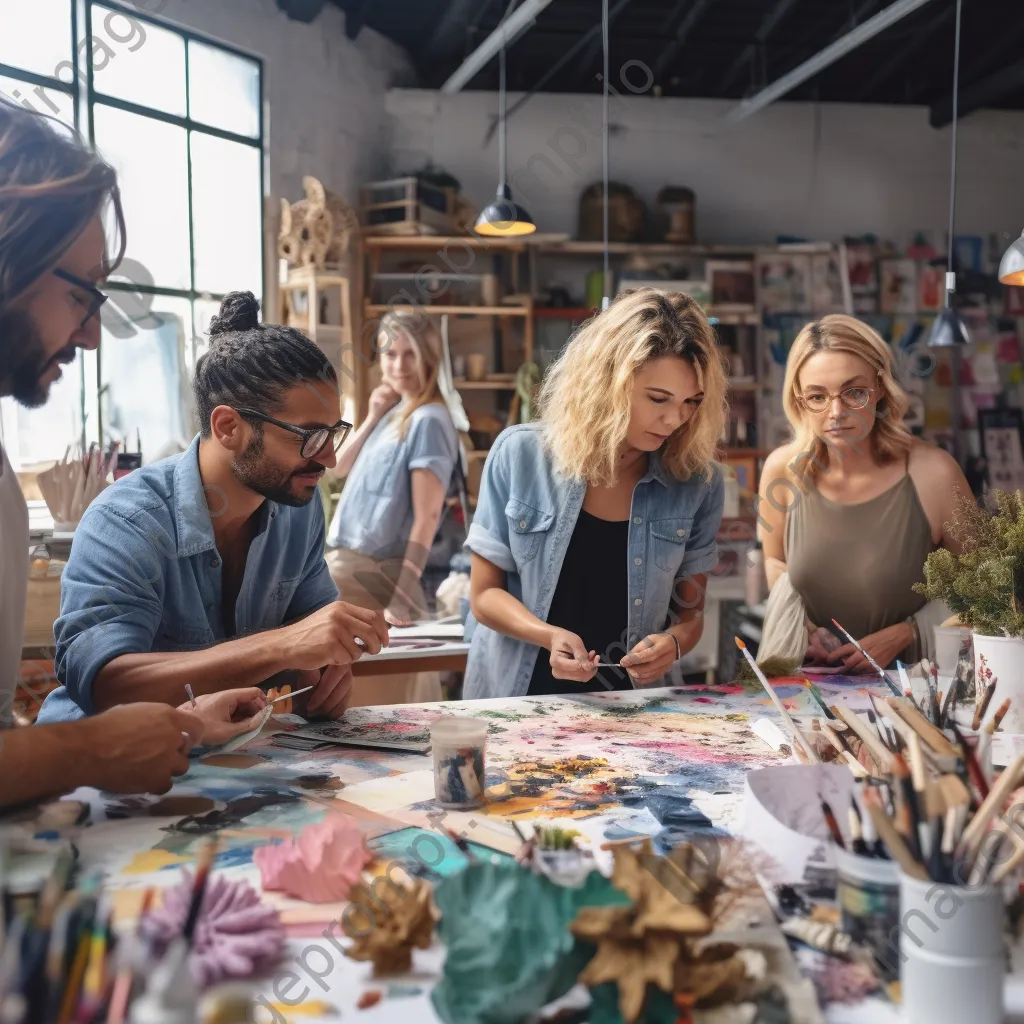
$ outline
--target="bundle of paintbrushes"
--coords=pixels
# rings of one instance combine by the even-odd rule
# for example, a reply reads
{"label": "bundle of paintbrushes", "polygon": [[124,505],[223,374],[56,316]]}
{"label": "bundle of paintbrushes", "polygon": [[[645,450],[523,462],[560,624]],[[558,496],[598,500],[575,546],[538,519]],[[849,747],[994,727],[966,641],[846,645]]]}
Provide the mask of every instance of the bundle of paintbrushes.
{"label": "bundle of paintbrushes", "polygon": [[[112,929],[111,902],[96,883],[88,880],[77,889],[69,888],[72,860],[68,857],[61,860],[38,897],[0,917],[0,1017],[4,1024],[120,1024],[130,1020],[195,1020],[195,1016],[168,1017],[149,1013],[155,998],[149,976],[158,973],[163,963],[153,963],[147,943],[142,939],[142,926],[150,910],[153,892],[147,889],[143,897],[136,934],[118,942]],[[213,842],[200,853],[188,918],[182,938],[184,949],[189,948],[215,850]],[[196,993],[186,976],[184,984],[179,975],[174,998],[191,997],[194,1010]],[[135,1006],[148,1003],[146,1015],[135,1014]]]}
{"label": "bundle of paintbrushes", "polygon": [[94,442],[84,455],[67,448],[63,458],[37,476],[40,490],[57,527],[67,529],[72,528],[79,522],[87,507],[108,484],[110,475],[116,461],[118,446],[116,442],[106,454]]}

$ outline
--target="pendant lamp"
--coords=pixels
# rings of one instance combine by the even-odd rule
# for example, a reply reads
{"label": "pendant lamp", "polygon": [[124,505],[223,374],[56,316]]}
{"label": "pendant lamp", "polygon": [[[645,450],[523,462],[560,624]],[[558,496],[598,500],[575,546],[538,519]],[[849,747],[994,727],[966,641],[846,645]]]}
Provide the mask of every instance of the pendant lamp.
{"label": "pendant lamp", "polygon": [[506,135],[506,52],[503,40],[499,55],[499,128],[498,137],[499,159],[499,182],[496,196],[480,214],[474,226],[474,231],[478,234],[490,237],[511,237],[531,234],[536,231],[536,225],[525,209],[514,201],[507,180]]}
{"label": "pendant lamp", "polygon": [[[956,278],[953,267],[953,248],[956,204],[957,170],[958,91],[962,0],[957,0],[956,11],[952,113],[952,145],[950,202],[949,209],[948,252],[944,307],[933,323],[927,346],[934,348],[955,348],[969,343],[969,337],[964,324],[952,307],[952,297],[956,287]],[[958,368],[954,366],[954,378]]]}
{"label": "pendant lamp", "polygon": [[610,307],[612,286],[610,268],[609,237],[609,115],[609,17],[608,0],[602,0],[602,36],[603,58],[602,95],[602,159],[603,175],[602,179],[603,191],[603,266],[602,289],[602,311]]}
{"label": "pendant lamp", "polygon": [[1008,247],[1001,260],[999,268],[999,278],[1000,282],[1007,285],[1024,286],[1024,233]]}

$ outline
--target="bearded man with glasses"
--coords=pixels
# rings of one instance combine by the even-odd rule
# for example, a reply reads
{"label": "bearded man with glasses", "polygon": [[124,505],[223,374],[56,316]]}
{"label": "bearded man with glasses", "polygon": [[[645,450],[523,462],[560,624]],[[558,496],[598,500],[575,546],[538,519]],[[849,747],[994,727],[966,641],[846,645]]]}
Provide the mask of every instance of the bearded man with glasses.
{"label": "bearded man with glasses", "polygon": [[228,294],[210,328],[210,349],[198,360],[192,385],[201,432],[184,453],[139,469],[102,493],[82,518],[63,577],[61,615],[55,624],[57,674],[63,685],[46,698],[39,721],[67,720],[139,699],[173,701],[188,682],[199,696],[286,673],[296,689],[314,686],[297,704],[306,716],[339,718],[351,698],[351,664],[366,652],[377,653],[389,640],[383,614],[341,602],[325,561],[325,519],[316,487],[352,428],[337,416],[340,405],[336,373],[315,344],[295,329],[260,322],[258,302],[251,293]]}

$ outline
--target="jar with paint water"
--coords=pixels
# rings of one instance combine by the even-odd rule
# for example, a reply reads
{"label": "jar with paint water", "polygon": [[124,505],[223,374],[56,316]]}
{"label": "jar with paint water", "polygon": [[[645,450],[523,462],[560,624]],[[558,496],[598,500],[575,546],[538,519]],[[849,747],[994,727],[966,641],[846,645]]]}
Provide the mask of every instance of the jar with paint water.
{"label": "jar with paint water", "polygon": [[485,751],[488,723],[471,718],[445,717],[433,722],[430,729],[436,800],[440,806],[451,809],[465,809],[481,806],[484,801],[485,775]]}
{"label": "jar with paint water", "polygon": [[842,914],[842,930],[856,942],[870,948],[874,954],[877,968],[889,980],[895,980],[899,975],[898,947],[892,946],[892,936],[898,933],[900,900],[900,875],[898,865],[891,860],[854,854],[837,848],[835,852],[837,872],[836,900]]}

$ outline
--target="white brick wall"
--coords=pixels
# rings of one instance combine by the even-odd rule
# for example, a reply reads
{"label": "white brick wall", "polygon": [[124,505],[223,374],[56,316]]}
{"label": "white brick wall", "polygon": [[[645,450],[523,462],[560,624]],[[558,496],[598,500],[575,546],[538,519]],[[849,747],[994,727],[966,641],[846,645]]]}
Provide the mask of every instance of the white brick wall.
{"label": "white brick wall", "polygon": [[[944,245],[947,218],[950,129],[932,130],[924,107],[778,103],[733,128],[724,128],[719,119],[730,104],[720,101],[664,99],[628,95],[611,101],[611,121],[625,127],[611,138],[611,177],[635,188],[650,207],[664,184],[688,185],[697,192],[697,231],[701,240],[729,243],[768,242],[781,233],[821,239],[873,232],[904,245],[916,229],[931,229],[936,245]],[[525,169],[532,154],[544,155],[533,164],[540,179],[517,193],[542,230],[576,232],[580,190],[601,176],[600,97],[593,96],[537,94],[509,122],[509,175]],[[498,107],[494,93],[463,92],[451,97],[421,90],[395,89],[387,94],[387,110],[392,122],[393,167],[416,167],[429,158],[459,178],[470,198],[479,205],[493,195],[497,176],[496,141],[484,145],[485,133]],[[1024,228],[1024,112],[981,111],[961,121],[958,233],[1005,233],[1007,242]]]}
{"label": "white brick wall", "polygon": [[359,183],[382,172],[389,143],[383,96],[388,86],[412,81],[412,70],[402,49],[372,30],[364,28],[355,43],[344,35],[344,14],[330,3],[310,26],[289,20],[273,0],[140,0],[139,8],[264,58],[264,88],[270,111],[267,126],[271,196],[297,199],[302,197],[301,178],[310,173],[351,203],[357,200]]}

